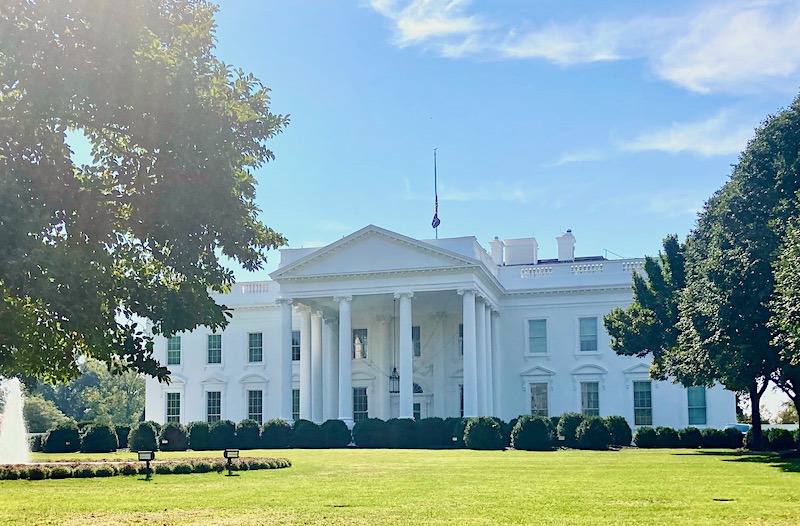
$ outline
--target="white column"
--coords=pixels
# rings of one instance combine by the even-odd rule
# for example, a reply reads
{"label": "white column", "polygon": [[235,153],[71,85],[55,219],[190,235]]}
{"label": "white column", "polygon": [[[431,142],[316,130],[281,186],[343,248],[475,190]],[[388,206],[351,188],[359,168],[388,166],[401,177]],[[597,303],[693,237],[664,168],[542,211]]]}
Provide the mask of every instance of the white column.
{"label": "white column", "polygon": [[352,340],[351,307],[352,296],[340,296],[333,299],[339,303],[339,380],[338,384],[339,390],[339,419],[343,421],[352,429],[353,423],[353,401],[352,378]]}
{"label": "white column", "polygon": [[311,365],[311,310],[304,306],[300,308],[301,319],[300,332],[300,410],[299,419],[311,420],[312,416],[311,412],[312,408],[311,401]]}
{"label": "white column", "polygon": [[478,415],[477,379],[476,318],[475,290],[466,290],[462,289],[457,292],[463,296],[463,383],[464,409],[464,417],[474,417]]}
{"label": "white column", "polygon": [[413,355],[412,332],[412,310],[411,299],[414,294],[410,292],[394,293],[395,298],[400,300],[399,311],[399,374],[400,378],[399,409],[399,418],[413,419]]}
{"label": "white column", "polygon": [[292,362],[291,357],[292,335],[292,299],[288,298],[279,298],[275,301],[281,305],[281,317],[280,346],[278,361],[280,374],[280,380],[278,384],[280,389],[279,402],[279,418],[292,423]]}
{"label": "white column", "polygon": [[312,405],[311,410],[311,420],[318,424],[322,424],[322,405],[323,401],[322,380],[322,320],[321,313],[316,312],[311,315],[311,401]]}
{"label": "white column", "polygon": [[486,368],[486,332],[485,303],[482,297],[476,301],[476,346],[477,368],[477,407],[479,416],[483,416],[487,415],[487,405],[485,376]]}
{"label": "white column", "polygon": [[500,341],[499,318],[499,310],[492,313],[491,319],[492,337],[492,354],[491,367],[493,391],[493,406],[495,410],[495,416],[499,416],[499,409],[503,407],[501,391],[503,383],[497,379],[501,376],[501,356]]}
{"label": "white column", "polygon": [[323,371],[323,420],[338,419],[338,338],[336,335],[335,319],[325,319],[323,326],[323,340],[325,343],[323,346],[322,367]]}
{"label": "white column", "polygon": [[484,374],[485,378],[485,395],[486,401],[485,412],[487,416],[494,416],[493,395],[492,366],[492,328],[491,323],[492,311],[492,307],[487,301],[485,305],[485,347],[486,365]]}

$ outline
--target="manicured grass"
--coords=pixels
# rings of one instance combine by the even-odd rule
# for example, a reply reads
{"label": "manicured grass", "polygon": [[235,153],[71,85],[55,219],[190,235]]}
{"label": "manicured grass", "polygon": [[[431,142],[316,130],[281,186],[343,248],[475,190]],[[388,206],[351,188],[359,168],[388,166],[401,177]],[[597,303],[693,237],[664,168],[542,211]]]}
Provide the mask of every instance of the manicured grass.
{"label": "manicured grass", "polygon": [[[630,449],[614,452],[565,451],[547,452],[483,452],[464,450],[262,450],[245,453],[249,456],[288,457],[294,465],[288,469],[241,472],[237,478],[214,473],[155,476],[150,482],[137,477],[32,481],[0,481],[0,523],[69,525],[110,524],[478,524],[725,524],[800,524],[800,461],[780,461],[775,457],[723,451],[649,450]],[[102,458],[133,459],[133,454],[111,455],[56,455],[60,458]],[[160,458],[216,455],[205,451],[202,455],[189,453],[159,453]],[[36,460],[50,459],[50,455],[35,455]]]}

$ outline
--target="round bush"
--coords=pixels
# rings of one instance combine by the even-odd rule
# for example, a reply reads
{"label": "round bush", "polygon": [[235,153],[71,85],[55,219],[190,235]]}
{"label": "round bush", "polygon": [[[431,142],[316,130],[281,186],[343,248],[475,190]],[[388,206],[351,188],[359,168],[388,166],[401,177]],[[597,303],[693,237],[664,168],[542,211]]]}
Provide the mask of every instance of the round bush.
{"label": "round bush", "polygon": [[386,422],[388,431],[389,447],[407,449],[416,447],[417,443],[416,428],[416,422],[412,419],[391,419]]}
{"label": "round bush", "polygon": [[50,474],[50,479],[60,479],[71,478],[73,471],[71,467],[67,466],[56,466],[51,469]]}
{"label": "round bush", "polygon": [[658,447],[658,441],[655,429],[648,426],[644,426],[639,428],[634,435],[633,440],[636,446],[640,448],[654,448]]}
{"label": "round bush", "polygon": [[220,450],[235,447],[235,424],[229,420],[221,420],[214,423],[210,427],[210,449]]}
{"label": "round bush", "polygon": [[153,451],[157,450],[157,432],[158,426],[154,422],[148,421],[140,422],[132,426],[128,439],[129,447],[131,451]]}
{"label": "round bush", "polygon": [[340,420],[328,420],[322,424],[320,428],[323,438],[323,445],[327,448],[340,448],[347,447],[352,440],[351,434],[346,424]]}
{"label": "round bush", "polygon": [[451,436],[452,426],[448,428],[446,421],[438,417],[429,417],[418,421],[416,427],[416,441],[418,447],[433,448],[447,447],[452,444]]}
{"label": "round bush", "polygon": [[357,446],[367,448],[381,448],[388,447],[389,443],[388,434],[388,428],[385,421],[375,418],[357,421],[352,431],[353,440]]}
{"label": "round bush", "polygon": [[194,470],[193,466],[189,463],[185,462],[181,462],[174,465],[172,472],[174,474],[191,474]]}
{"label": "round bush", "polygon": [[615,415],[606,418],[606,423],[611,433],[611,444],[619,446],[630,446],[632,441],[632,431],[627,421],[624,417]]}
{"label": "round bush", "polygon": [[657,438],[658,447],[663,448],[677,448],[681,446],[678,432],[673,428],[665,426],[660,426],[655,429]]}
{"label": "round bush", "polygon": [[578,447],[576,432],[577,428],[584,421],[584,415],[577,413],[564,413],[560,418],[557,430],[559,436],[563,437],[565,445],[569,447]]}
{"label": "round bush", "polygon": [[319,448],[324,447],[322,432],[319,426],[308,420],[300,419],[295,422],[292,432],[292,447],[297,448]]}
{"label": "round bush", "polygon": [[155,473],[158,474],[171,474],[173,473],[173,469],[171,465],[169,464],[163,463],[165,464],[156,464],[155,467]]}
{"label": "round bush", "polygon": [[206,461],[198,461],[193,465],[194,472],[199,473],[208,473],[212,471],[212,464]]}
{"label": "round bush", "polygon": [[81,452],[88,453],[104,453],[116,451],[118,446],[118,440],[116,431],[113,427],[103,424],[95,424],[87,427],[81,441]]}
{"label": "round bush", "polygon": [[697,427],[688,427],[678,432],[680,446],[684,448],[697,449],[702,445],[702,433]]}
{"label": "round bush", "polygon": [[38,434],[30,437],[29,442],[30,452],[38,452],[42,451],[43,435]]}
{"label": "round bush", "polygon": [[518,450],[539,451],[552,449],[555,442],[555,429],[550,419],[544,417],[532,415],[524,415],[518,418],[511,434],[511,446]]}
{"label": "round bush", "polygon": [[726,438],[726,444],[722,447],[727,447],[733,449],[738,449],[744,447],[744,435],[738,430],[734,428],[728,428],[722,431],[722,432]]}
{"label": "round bush", "polygon": [[467,448],[477,450],[503,450],[503,440],[500,425],[496,420],[490,417],[476,417],[474,418],[468,418],[464,432],[464,442]]}
{"label": "round bush", "polygon": [[611,432],[604,418],[596,416],[591,416],[585,418],[576,430],[576,439],[581,449],[596,450],[607,450],[612,438]]}
{"label": "round bush", "polygon": [[130,432],[131,426],[116,426],[115,431],[117,435],[118,444],[118,448],[128,448],[128,437]]}
{"label": "round bush", "polygon": [[288,448],[291,442],[292,432],[292,426],[287,422],[281,419],[272,419],[265,422],[261,429],[261,441],[262,447],[274,449],[277,448]]}
{"label": "round bush", "polygon": [[775,451],[779,451],[791,449],[795,448],[795,441],[792,432],[786,429],[778,428],[774,428],[767,431],[769,448]]}
{"label": "round bush", "polygon": [[704,448],[722,448],[729,447],[725,433],[721,430],[712,428],[706,428],[701,431],[701,446]]}
{"label": "round bush", "polygon": [[110,477],[116,475],[115,471],[112,467],[108,466],[99,466],[95,468],[95,477]]}
{"label": "round bush", "polygon": [[181,424],[177,422],[170,422],[165,424],[159,435],[159,446],[162,451],[184,451],[188,449],[188,436],[185,427]]}
{"label": "round bush", "polygon": [[73,478],[93,478],[95,475],[95,470],[93,466],[89,465],[77,465],[73,470],[72,474]]}
{"label": "round bush", "polygon": [[260,426],[258,422],[252,419],[245,419],[236,426],[236,439],[237,447],[241,449],[255,449],[261,447],[260,430]]}
{"label": "round bush", "polygon": [[202,421],[195,421],[188,424],[188,445],[190,449],[197,451],[210,450],[211,448],[210,431],[209,423]]}
{"label": "round bush", "polygon": [[34,465],[27,468],[27,476],[28,480],[43,480],[50,475],[50,469],[44,466],[38,466]]}
{"label": "round bush", "polygon": [[125,463],[127,464],[123,464],[120,470],[120,474],[128,476],[135,475],[139,472],[137,466],[131,463]]}
{"label": "round bush", "polygon": [[78,428],[74,421],[65,421],[60,423],[54,428],[48,431],[43,441],[42,447],[45,453],[62,453],[79,452],[81,444]]}

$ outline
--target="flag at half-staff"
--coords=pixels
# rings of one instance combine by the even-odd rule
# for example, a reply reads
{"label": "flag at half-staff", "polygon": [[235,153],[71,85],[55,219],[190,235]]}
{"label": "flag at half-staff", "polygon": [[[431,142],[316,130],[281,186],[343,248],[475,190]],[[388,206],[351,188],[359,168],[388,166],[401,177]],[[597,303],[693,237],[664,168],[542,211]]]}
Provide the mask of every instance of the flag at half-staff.
{"label": "flag at half-staff", "polygon": [[439,226],[441,222],[438,216],[438,194],[435,198],[435,210],[433,218],[431,224],[434,229],[435,229]]}
{"label": "flag at half-staff", "polygon": [[[435,208],[433,218],[431,224],[434,229],[437,229],[441,222],[438,216],[438,195],[437,182],[436,159],[436,149],[434,149],[434,179],[435,201]],[[438,229],[437,231],[437,239],[438,237]]]}

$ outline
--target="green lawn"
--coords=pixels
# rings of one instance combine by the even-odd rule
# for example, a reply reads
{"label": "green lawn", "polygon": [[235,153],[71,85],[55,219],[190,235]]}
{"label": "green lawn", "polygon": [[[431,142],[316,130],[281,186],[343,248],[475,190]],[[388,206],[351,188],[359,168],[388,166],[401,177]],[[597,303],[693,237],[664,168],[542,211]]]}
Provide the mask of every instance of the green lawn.
{"label": "green lawn", "polygon": [[[218,474],[156,475],[150,482],[137,477],[32,481],[0,481],[0,523],[69,525],[110,524],[244,524],[726,524],[800,524],[800,462],[724,451],[648,450],[629,449],[615,452],[564,451],[550,452],[483,452],[464,450],[258,450],[248,455],[289,457],[294,465],[286,469],[243,472],[236,478]],[[108,457],[112,455],[74,455],[69,458]],[[193,454],[160,454],[160,458],[189,456]],[[120,461],[134,458],[132,454],[119,454]],[[49,456],[41,454],[35,457],[43,461]]]}

